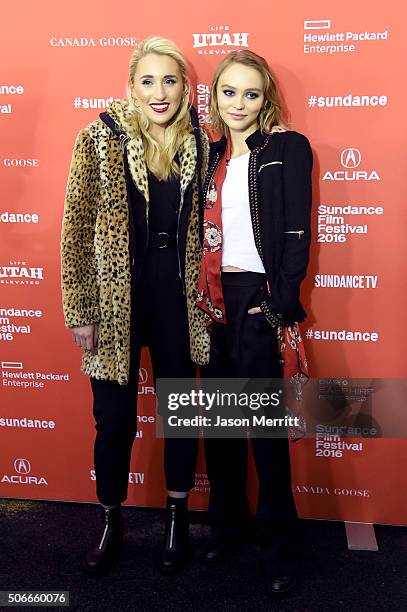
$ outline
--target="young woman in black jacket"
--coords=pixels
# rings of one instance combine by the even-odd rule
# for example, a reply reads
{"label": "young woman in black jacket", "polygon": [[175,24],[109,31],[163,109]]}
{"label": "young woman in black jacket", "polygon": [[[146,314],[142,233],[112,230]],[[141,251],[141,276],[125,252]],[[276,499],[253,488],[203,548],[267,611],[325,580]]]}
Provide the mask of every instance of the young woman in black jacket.
{"label": "young woman in black jacket", "polygon": [[[211,118],[213,131],[223,134],[221,139],[211,145],[209,168],[205,189],[203,261],[197,303],[205,312],[212,339],[210,364],[202,370],[205,377],[224,378],[280,378],[285,375],[306,374],[306,363],[297,323],[304,320],[305,312],[300,302],[300,284],[305,276],[309,257],[312,153],[308,140],[302,134],[287,130],[283,122],[277,86],[264,59],[250,51],[231,52],[216,69],[211,92]],[[257,522],[266,574],[273,593],[285,594],[295,585],[301,546],[300,532],[291,488],[288,438],[253,438],[251,442],[259,480]],[[249,529],[249,511],[246,487],[247,457],[247,438],[205,438],[206,460],[211,489],[209,509],[212,527],[212,538],[205,559],[208,564],[214,564],[228,556],[244,541]]]}

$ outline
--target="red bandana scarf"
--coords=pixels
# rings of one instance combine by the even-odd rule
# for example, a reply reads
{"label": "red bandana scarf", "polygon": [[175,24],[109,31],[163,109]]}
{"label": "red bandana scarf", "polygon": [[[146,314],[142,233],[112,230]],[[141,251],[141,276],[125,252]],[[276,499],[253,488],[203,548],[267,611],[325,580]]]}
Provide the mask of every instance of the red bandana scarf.
{"label": "red bandana scarf", "polygon": [[225,153],[220,160],[208,186],[204,207],[203,240],[203,257],[197,297],[197,304],[206,313],[206,323],[209,327],[213,321],[226,324],[225,310],[221,280],[222,250],[223,239],[222,234],[222,204],[221,197],[223,184],[226,177],[227,161],[230,157],[231,146],[228,138]]}
{"label": "red bandana scarf", "polygon": [[[231,145],[228,138],[225,153],[219,162],[207,188],[204,209],[203,238],[203,256],[196,303],[205,313],[208,328],[215,322],[226,324],[226,318],[221,279],[222,251],[223,240],[222,233],[222,189],[227,169],[227,161],[230,157]],[[303,389],[309,377],[307,362],[298,324],[277,327],[277,335],[280,360],[283,370],[283,376],[286,381],[286,400],[288,404],[288,411],[291,416],[298,417],[299,426],[289,427],[290,438],[294,441],[304,436],[306,431],[306,424],[302,409],[303,399]]]}

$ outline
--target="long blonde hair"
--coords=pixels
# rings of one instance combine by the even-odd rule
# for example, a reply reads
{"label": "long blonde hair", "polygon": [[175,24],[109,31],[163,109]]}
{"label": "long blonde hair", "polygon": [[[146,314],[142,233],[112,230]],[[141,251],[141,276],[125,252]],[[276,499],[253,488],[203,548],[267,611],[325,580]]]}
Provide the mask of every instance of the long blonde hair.
{"label": "long blonde hair", "polygon": [[227,136],[228,129],[220,115],[218,106],[217,87],[220,76],[227,67],[235,63],[253,68],[259,72],[263,78],[264,88],[264,103],[258,119],[260,128],[263,132],[267,133],[271,132],[273,128],[278,127],[285,129],[286,125],[283,118],[283,113],[280,95],[276,82],[265,59],[257,54],[249,50],[243,50],[239,51],[233,51],[224,58],[217,68],[215,72],[211,88],[210,101],[210,116],[211,126],[214,132],[220,132]]}
{"label": "long blonde hair", "polygon": [[[179,48],[170,40],[159,37],[149,37],[140,42],[132,54],[129,67],[129,76],[127,90],[127,94],[131,109],[137,111],[135,115],[138,123],[137,128],[143,140],[147,167],[161,180],[166,180],[172,175],[179,176],[179,168],[175,158],[180,145],[186,134],[190,133],[192,129],[188,109],[191,88],[187,73],[187,66],[185,58]],[[181,74],[184,87],[184,92],[180,107],[165,131],[165,140],[163,145],[158,142],[150,135],[150,122],[134,101],[133,96],[134,77],[139,60],[150,53],[169,56],[174,59],[178,64]]]}

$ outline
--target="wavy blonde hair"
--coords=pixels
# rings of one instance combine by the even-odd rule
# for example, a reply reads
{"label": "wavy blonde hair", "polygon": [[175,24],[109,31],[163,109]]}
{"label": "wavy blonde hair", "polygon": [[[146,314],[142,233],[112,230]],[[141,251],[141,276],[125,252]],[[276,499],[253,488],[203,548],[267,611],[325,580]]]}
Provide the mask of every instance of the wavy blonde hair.
{"label": "wavy blonde hair", "polygon": [[[160,180],[165,180],[172,176],[179,176],[179,167],[175,159],[176,154],[185,135],[193,131],[188,110],[191,87],[187,72],[187,66],[185,58],[179,48],[170,40],[159,37],[150,37],[141,41],[134,51],[130,59],[127,95],[131,109],[136,112],[137,128],[143,140],[146,164],[150,171],[156,175]],[[180,70],[184,87],[184,94],[179,108],[166,129],[164,144],[158,142],[150,135],[150,121],[134,101],[133,96],[134,77],[139,60],[147,55],[153,53],[159,55],[167,55],[176,61]]]}
{"label": "wavy blonde hair", "polygon": [[224,135],[228,135],[228,129],[220,115],[218,105],[217,88],[220,77],[226,68],[233,64],[241,64],[256,70],[262,75],[264,87],[263,91],[264,95],[264,101],[263,106],[259,114],[258,120],[261,131],[268,133],[279,128],[283,130],[287,129],[283,116],[283,112],[280,94],[275,80],[265,59],[257,54],[249,50],[243,50],[239,51],[233,51],[222,60],[215,72],[211,88],[210,99],[210,109],[209,113],[212,129],[216,132],[220,132]]}

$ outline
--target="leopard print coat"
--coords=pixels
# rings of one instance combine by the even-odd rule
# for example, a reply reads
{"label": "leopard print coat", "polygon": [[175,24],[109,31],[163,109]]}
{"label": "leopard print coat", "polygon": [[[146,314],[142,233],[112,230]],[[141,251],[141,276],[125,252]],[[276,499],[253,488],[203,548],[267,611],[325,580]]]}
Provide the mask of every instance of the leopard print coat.
{"label": "leopard print coat", "polygon": [[[99,322],[98,352],[95,356],[89,351],[83,350],[82,372],[98,379],[115,380],[123,385],[128,382],[130,358],[130,321],[131,309],[128,202],[121,142],[102,120],[98,119],[79,133],[75,144],[66,191],[61,246],[61,267],[63,306],[66,326],[71,328]],[[200,177],[196,172],[196,141],[193,134],[187,134],[179,150],[181,199],[191,179],[193,181],[192,202],[186,241],[185,283],[189,325],[191,357],[194,362],[202,365],[208,363],[210,344],[203,313],[195,304],[202,254],[199,239],[199,180],[203,179],[207,164],[209,146],[206,133],[200,129],[203,146],[203,164]],[[125,101],[114,103],[107,111],[127,137],[125,143],[131,175],[139,191],[144,195],[147,205],[149,200],[147,168],[144,159],[142,140],[135,131],[129,104]]]}

